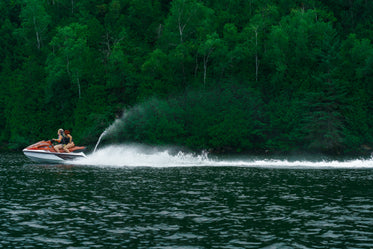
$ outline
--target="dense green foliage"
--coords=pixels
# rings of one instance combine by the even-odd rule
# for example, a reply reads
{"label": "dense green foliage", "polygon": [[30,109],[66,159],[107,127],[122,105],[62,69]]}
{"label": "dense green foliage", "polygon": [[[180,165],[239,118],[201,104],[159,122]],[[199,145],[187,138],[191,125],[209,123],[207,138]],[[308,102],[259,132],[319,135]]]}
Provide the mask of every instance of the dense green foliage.
{"label": "dense green foliage", "polygon": [[101,132],[125,111],[124,123],[113,139],[119,142],[132,141],[154,144],[174,144],[196,149],[210,149],[221,152],[289,152],[295,150],[335,153],[358,153],[372,144],[373,134],[372,108],[373,94],[373,1],[323,0],[290,1],[286,0],[250,1],[175,0],[171,1],[131,0],[78,1],[64,0],[15,0],[0,2],[0,148],[20,148],[37,140],[51,138],[60,127],[72,129],[74,139],[80,143],[91,144],[96,142]]}

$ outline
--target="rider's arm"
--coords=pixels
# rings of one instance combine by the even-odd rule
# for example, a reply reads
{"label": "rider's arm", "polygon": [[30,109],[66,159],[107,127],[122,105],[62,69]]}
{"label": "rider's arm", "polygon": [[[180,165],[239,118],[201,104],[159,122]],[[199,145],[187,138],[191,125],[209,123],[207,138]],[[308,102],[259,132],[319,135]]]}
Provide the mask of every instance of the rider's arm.
{"label": "rider's arm", "polygon": [[52,139],[55,141],[60,143],[62,139],[62,135],[59,135],[58,139]]}

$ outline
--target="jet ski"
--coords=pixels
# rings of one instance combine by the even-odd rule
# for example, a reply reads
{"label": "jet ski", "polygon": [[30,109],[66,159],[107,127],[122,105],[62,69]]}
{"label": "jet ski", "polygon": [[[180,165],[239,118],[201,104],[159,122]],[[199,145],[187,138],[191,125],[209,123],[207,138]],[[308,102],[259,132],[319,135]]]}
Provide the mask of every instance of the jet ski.
{"label": "jet ski", "polygon": [[38,162],[60,163],[64,161],[69,161],[81,158],[86,158],[86,155],[82,152],[87,148],[82,146],[75,146],[69,149],[70,153],[62,152],[57,152],[54,148],[52,141],[46,141],[42,140],[23,149],[23,154],[33,161]]}

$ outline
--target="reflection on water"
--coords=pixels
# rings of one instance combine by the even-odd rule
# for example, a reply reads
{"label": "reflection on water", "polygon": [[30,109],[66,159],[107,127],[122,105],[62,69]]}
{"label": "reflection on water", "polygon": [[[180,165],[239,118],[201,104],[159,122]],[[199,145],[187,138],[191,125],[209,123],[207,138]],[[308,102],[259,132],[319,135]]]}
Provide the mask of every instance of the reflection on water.
{"label": "reflection on water", "polygon": [[49,165],[25,164],[26,160],[14,155],[0,158],[0,248],[25,248],[29,247],[54,248],[238,248],[373,248],[373,171],[369,169],[295,169],[232,167],[169,167],[165,168],[131,167],[118,168],[65,165]]}

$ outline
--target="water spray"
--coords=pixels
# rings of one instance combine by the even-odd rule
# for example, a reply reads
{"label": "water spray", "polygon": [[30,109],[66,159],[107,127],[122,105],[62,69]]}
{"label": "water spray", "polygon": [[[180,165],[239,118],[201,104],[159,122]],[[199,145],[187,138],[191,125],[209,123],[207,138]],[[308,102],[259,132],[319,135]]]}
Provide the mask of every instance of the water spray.
{"label": "water spray", "polygon": [[104,131],[100,136],[97,143],[96,144],[93,152],[95,153],[98,146],[103,138],[107,135],[109,135],[116,132],[118,129],[118,128],[122,127],[124,123],[127,116],[126,113],[123,113],[122,117],[117,119],[107,128]]}
{"label": "water spray", "polygon": [[97,143],[96,144],[93,152],[95,153],[98,146],[102,138],[106,135],[107,131],[106,129],[100,136]]}

